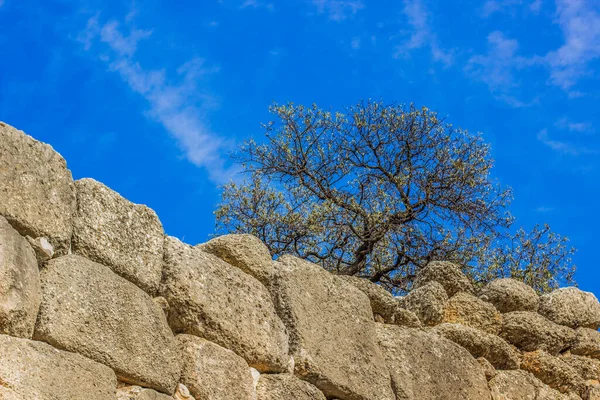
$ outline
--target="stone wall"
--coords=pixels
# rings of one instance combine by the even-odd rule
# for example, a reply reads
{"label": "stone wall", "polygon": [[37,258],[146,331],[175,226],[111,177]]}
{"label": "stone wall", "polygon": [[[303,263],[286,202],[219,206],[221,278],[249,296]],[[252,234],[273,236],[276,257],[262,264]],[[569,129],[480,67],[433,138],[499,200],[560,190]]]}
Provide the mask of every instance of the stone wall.
{"label": "stone wall", "polygon": [[250,235],[226,235],[193,247],[165,234],[158,216],[147,207],[131,203],[99,182],[87,178],[74,182],[63,158],[48,146],[0,122],[0,399],[75,399],[320,400],[466,399],[485,400],[600,399],[600,305],[593,294],[567,287],[541,297],[524,284],[507,278],[495,281],[477,291],[455,264],[434,261],[419,273],[411,293],[397,298],[365,279],[332,275],[315,265],[288,255],[273,261],[263,243]]}

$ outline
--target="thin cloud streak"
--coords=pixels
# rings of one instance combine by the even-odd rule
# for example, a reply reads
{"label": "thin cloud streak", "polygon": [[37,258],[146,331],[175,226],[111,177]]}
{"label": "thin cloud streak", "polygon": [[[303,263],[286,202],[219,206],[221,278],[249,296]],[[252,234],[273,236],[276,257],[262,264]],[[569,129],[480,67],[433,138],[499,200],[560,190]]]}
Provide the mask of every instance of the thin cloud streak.
{"label": "thin cloud streak", "polygon": [[537,138],[544,144],[549,147],[553,150],[560,153],[573,156],[588,155],[595,155],[600,154],[599,150],[594,149],[583,146],[579,146],[569,143],[562,141],[551,139],[546,128],[538,132]]}
{"label": "thin cloud streak", "polygon": [[359,11],[365,7],[362,1],[356,0],[312,0],[312,4],[316,7],[319,14],[327,14],[330,19],[337,22],[345,20],[355,15]]}
{"label": "thin cloud streak", "polygon": [[100,59],[108,64],[109,71],[118,73],[131,90],[140,95],[147,101],[149,107],[145,114],[151,119],[160,123],[176,140],[190,162],[205,169],[213,182],[220,184],[230,180],[237,171],[236,167],[227,167],[224,155],[228,144],[209,129],[208,124],[203,116],[207,108],[214,104],[212,97],[206,94],[198,96],[201,91],[198,85],[202,78],[209,74],[217,72],[217,68],[206,68],[204,60],[195,57],[176,70],[177,83],[173,83],[168,79],[165,69],[144,69],[134,57],[139,42],[151,36],[151,30],[129,29],[129,34],[125,35],[118,21],[112,20],[101,26],[96,15],[88,20],[87,29],[77,37],[88,51],[96,38],[107,45],[109,52],[100,54]]}

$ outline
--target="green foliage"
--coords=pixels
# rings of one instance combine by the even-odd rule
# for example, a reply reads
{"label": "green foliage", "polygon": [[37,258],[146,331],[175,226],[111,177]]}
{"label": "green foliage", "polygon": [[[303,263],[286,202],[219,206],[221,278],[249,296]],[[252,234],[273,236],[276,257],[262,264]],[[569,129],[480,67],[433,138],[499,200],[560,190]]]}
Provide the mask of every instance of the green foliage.
{"label": "green foliage", "polygon": [[483,283],[493,278],[510,276],[523,280],[540,291],[546,291],[564,282],[572,282],[574,269],[570,264],[570,256],[574,250],[566,246],[566,239],[550,231],[549,227],[536,227],[529,234],[520,229],[514,236],[509,233],[513,220],[507,209],[511,199],[511,190],[500,186],[489,177],[493,165],[489,147],[481,138],[444,122],[428,109],[367,102],[349,108],[343,113],[331,113],[315,106],[273,105],[270,110],[276,119],[265,125],[266,142],[247,141],[236,156],[247,174],[246,182],[225,184],[221,202],[216,211],[217,231],[221,233],[251,233],[263,240],[274,256],[290,253],[319,264],[332,272],[366,277],[394,291],[408,290],[417,270],[433,259],[459,262],[476,282]]}

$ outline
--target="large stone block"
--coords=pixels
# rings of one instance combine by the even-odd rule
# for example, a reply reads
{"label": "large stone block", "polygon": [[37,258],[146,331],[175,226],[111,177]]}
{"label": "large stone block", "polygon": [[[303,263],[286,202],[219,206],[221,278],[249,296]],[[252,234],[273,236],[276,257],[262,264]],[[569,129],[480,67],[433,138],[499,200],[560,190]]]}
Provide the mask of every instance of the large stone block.
{"label": "large stone block", "polygon": [[538,310],[539,302],[539,297],[534,289],[522,282],[508,278],[493,280],[483,288],[480,294],[481,299],[493,304],[499,312],[505,313],[515,311],[530,311],[534,312]]}
{"label": "large stone block", "polygon": [[45,341],[58,348],[78,353],[112,368],[121,380],[136,385],[148,387],[170,394],[174,392],[179,376],[181,367],[175,340],[160,306],[154,303],[150,296],[133,284],[116,275],[107,267],[76,255],[69,255],[49,261],[41,272],[42,298],[39,315],[34,334],[35,339]]}
{"label": "large stone block", "polygon": [[117,393],[116,400],[173,400],[173,397],[157,392],[151,389],[144,388],[139,386],[132,385],[126,385],[128,386],[123,386],[117,389]]}
{"label": "large stone block", "polygon": [[397,309],[400,307],[398,300],[396,300],[392,294],[379,285],[372,282],[366,279],[353,276],[346,276],[340,275],[339,278],[345,280],[363,292],[369,298],[372,310],[375,315],[380,315],[386,323],[394,323]]}
{"label": "large stone block", "polygon": [[33,399],[38,400],[114,400],[117,381],[115,374],[110,368],[74,353],[58,350],[45,343],[7,336],[0,334],[0,399],[15,400]]}
{"label": "large stone block", "polygon": [[215,238],[206,243],[196,246],[199,248],[220,258],[229,264],[234,266],[249,274],[265,284],[269,282],[274,272],[272,258],[268,249],[264,243],[256,237],[248,234],[230,234]]}
{"label": "large stone block", "polygon": [[517,311],[503,314],[503,324],[500,336],[507,341],[524,351],[544,350],[552,354],[557,354],[564,350],[569,348],[575,341],[575,332],[571,329],[564,326],[558,325],[536,313]]}
{"label": "large stone block", "polygon": [[472,327],[492,334],[498,334],[502,326],[502,314],[490,303],[485,302],[470,294],[463,292],[459,292],[449,299],[444,306],[444,311],[443,322],[452,323],[457,323]]}
{"label": "large stone block", "polygon": [[19,235],[5,219],[0,215],[0,333],[27,338],[32,337],[40,302],[40,281],[37,261],[33,250],[25,238]]}
{"label": "large stone block", "polygon": [[531,373],[540,380],[552,388],[564,393],[575,393],[581,395],[584,393],[586,388],[584,379],[580,377],[575,369],[561,359],[551,355],[541,350],[536,350],[538,351],[525,353],[523,357],[521,368]]}
{"label": "large stone block", "polygon": [[76,204],[71,172],[67,169],[65,160],[51,146],[37,141],[23,132],[0,122],[0,213],[23,236],[29,235],[33,238],[47,237],[58,254],[66,254],[69,248],[72,231],[72,217]]}
{"label": "large stone block", "polygon": [[432,326],[441,322],[444,316],[444,308],[445,304],[448,299],[446,292],[441,284],[435,281],[432,281],[413,290],[404,297],[398,300],[401,306],[414,313],[423,324]]}
{"label": "large stone block", "polygon": [[292,375],[286,374],[264,374],[260,376],[256,390],[257,396],[257,400],[288,400],[292,399],[297,400],[326,400],[325,396],[315,386]]}
{"label": "large stone block", "polygon": [[496,369],[518,369],[520,364],[519,353],[510,345],[505,341],[499,337],[471,327],[459,324],[445,323],[432,328],[433,332],[455,342],[469,351],[475,357],[485,357]]}
{"label": "large stone block", "polygon": [[75,182],[77,197],[77,210],[73,223],[73,252],[109,267],[117,274],[134,283],[152,295],[156,294],[161,278],[163,254],[164,234],[162,226],[155,212],[145,206],[132,203],[104,185],[92,179],[82,179]]}
{"label": "large stone block", "polygon": [[572,328],[584,327],[594,329],[600,328],[600,304],[594,294],[590,292],[586,292],[574,287],[568,287],[555,290],[548,294],[541,296],[540,300],[539,313],[555,323],[568,326]]}
{"label": "large stone block", "polygon": [[336,397],[349,400],[385,400],[394,398],[390,384],[389,375],[375,337],[375,325],[368,297],[353,286],[316,265],[301,259],[286,255],[279,258],[276,278],[270,286],[279,313],[287,326],[290,337],[290,350],[295,360],[295,374],[319,388],[329,398]]}
{"label": "large stone block", "polygon": [[580,356],[572,354],[565,354],[560,357],[562,361],[572,367],[578,374],[581,377],[585,380],[591,380],[600,381],[600,360],[583,356]]}
{"label": "large stone block", "polygon": [[445,261],[432,261],[419,271],[418,272],[413,284],[413,289],[419,288],[430,282],[434,281],[439,283],[443,286],[449,297],[450,297],[459,292],[473,293],[473,286],[467,276],[463,273],[459,265]]}
{"label": "large stone block", "polygon": [[277,315],[268,291],[260,282],[237,268],[230,265],[213,255],[185,244],[174,238],[168,237],[165,241],[165,263],[161,288],[161,295],[166,298],[169,304],[169,322],[175,333],[186,333],[205,338],[233,351],[247,361],[249,365],[262,372],[278,372],[285,371],[289,365],[288,346],[288,338],[283,324]]}
{"label": "large stone block", "polygon": [[180,348],[183,365],[180,381],[188,388],[193,396],[198,399],[225,400],[254,400],[253,378],[248,365],[245,360],[231,351],[209,341],[190,335],[183,334],[177,336]]}
{"label": "large stone block", "polygon": [[499,371],[494,378],[490,380],[489,385],[492,395],[493,400],[571,400],[582,399],[574,393],[567,394],[563,394],[551,388],[542,382],[530,373],[522,370],[512,370],[510,371]]}
{"label": "large stone block", "polygon": [[570,350],[573,354],[595,358],[600,360],[600,333],[596,330],[591,329],[587,328],[578,328],[576,331],[576,338],[574,343]]}
{"label": "large stone block", "polygon": [[468,351],[451,341],[437,335],[417,329],[390,325],[377,324],[377,334],[386,362],[391,374],[396,398],[407,400],[433,399],[440,400],[487,400],[491,398],[485,375],[479,364]]}

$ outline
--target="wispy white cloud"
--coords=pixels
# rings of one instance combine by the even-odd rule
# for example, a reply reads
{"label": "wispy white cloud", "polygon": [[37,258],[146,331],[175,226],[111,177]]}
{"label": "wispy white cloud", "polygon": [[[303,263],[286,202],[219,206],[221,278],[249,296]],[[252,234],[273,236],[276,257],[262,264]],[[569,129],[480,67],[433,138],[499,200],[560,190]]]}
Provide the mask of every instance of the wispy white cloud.
{"label": "wispy white cloud", "polygon": [[316,6],[318,14],[327,14],[329,18],[334,21],[342,21],[351,17],[354,15],[360,10],[364,8],[363,2],[359,0],[312,0],[312,4]]}
{"label": "wispy white cloud", "polygon": [[555,122],[555,127],[563,130],[567,130],[571,132],[584,133],[590,133],[594,130],[591,123],[583,122],[574,122],[570,120],[566,117],[563,117]]}
{"label": "wispy white cloud", "polygon": [[161,124],[176,140],[190,162],[207,170],[211,179],[218,184],[230,179],[235,171],[228,167],[223,154],[227,146],[224,140],[210,130],[205,115],[207,111],[214,103],[214,99],[203,91],[200,85],[206,76],[218,70],[207,66],[201,58],[193,58],[168,75],[166,69],[145,69],[135,57],[139,42],[151,36],[151,30],[140,30],[126,26],[114,20],[100,25],[98,15],[89,20],[85,31],[77,37],[88,51],[97,41],[107,45],[106,51],[99,52],[99,58],[107,63],[109,71],[118,73],[131,90],[140,95],[147,101],[148,105],[145,115]]}
{"label": "wispy white cloud", "polygon": [[547,213],[555,211],[556,209],[555,207],[545,206],[540,206],[536,208],[535,211],[539,213]]}
{"label": "wispy white cloud", "polygon": [[522,9],[525,5],[527,11],[536,15],[541,10],[542,4],[542,0],[486,0],[479,11],[480,15],[485,18],[489,17],[493,14],[500,12],[501,13],[514,13],[518,9]]}
{"label": "wispy white cloud", "polygon": [[4,0],[0,0],[0,6],[1,8],[4,4]]}
{"label": "wispy white cloud", "polygon": [[409,56],[414,49],[429,48],[433,60],[441,62],[447,66],[452,64],[453,60],[453,53],[444,49],[440,46],[439,41],[435,32],[432,27],[431,17],[425,6],[421,0],[404,0],[403,11],[411,28],[410,38],[396,48],[395,56],[399,58]]}
{"label": "wispy white cloud", "polygon": [[241,4],[240,8],[244,9],[247,8],[264,8],[273,12],[275,8],[273,3],[261,1],[259,0],[246,0]]}
{"label": "wispy white cloud", "polygon": [[573,156],[588,155],[595,155],[600,154],[600,150],[599,150],[585,146],[577,145],[569,142],[553,139],[549,135],[547,129],[543,129],[538,132],[537,138],[545,145],[549,147],[553,150],[560,153]]}
{"label": "wispy white cloud", "polygon": [[600,58],[600,15],[594,6],[598,2],[583,0],[556,0],[557,22],[563,32],[564,44],[556,50],[548,53],[544,59],[550,69],[550,79],[551,83],[567,91],[571,91],[574,85],[582,78],[590,74],[589,63]]}

